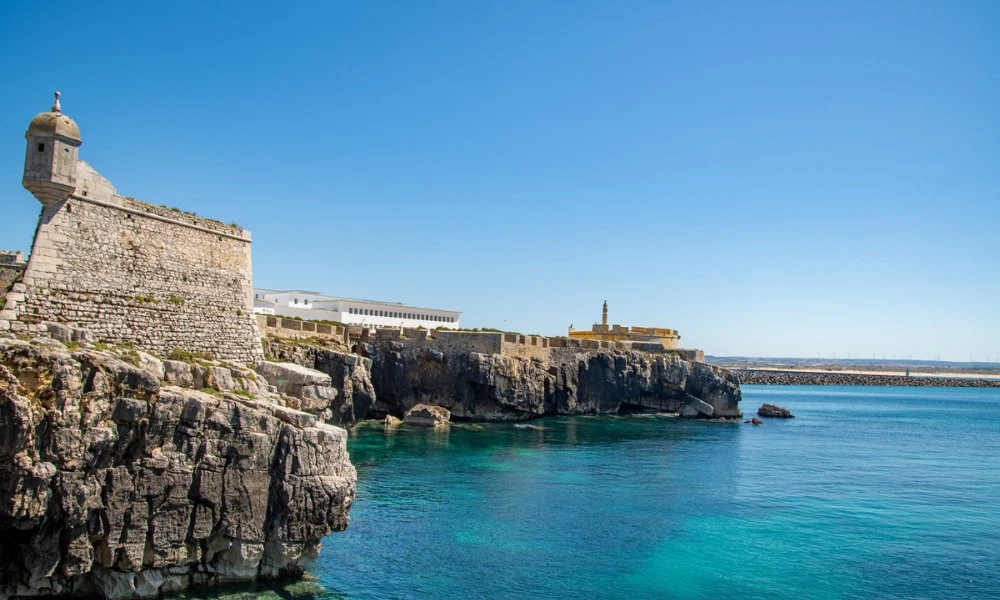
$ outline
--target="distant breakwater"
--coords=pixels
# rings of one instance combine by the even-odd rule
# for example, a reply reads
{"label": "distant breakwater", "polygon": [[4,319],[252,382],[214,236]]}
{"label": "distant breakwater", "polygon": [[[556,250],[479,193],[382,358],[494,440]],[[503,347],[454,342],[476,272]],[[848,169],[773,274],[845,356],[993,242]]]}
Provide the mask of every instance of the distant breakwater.
{"label": "distant breakwater", "polygon": [[1000,387],[1000,379],[949,377],[912,376],[898,375],[809,372],[750,369],[731,369],[737,376],[741,384],[786,385],[839,385],[937,387]]}

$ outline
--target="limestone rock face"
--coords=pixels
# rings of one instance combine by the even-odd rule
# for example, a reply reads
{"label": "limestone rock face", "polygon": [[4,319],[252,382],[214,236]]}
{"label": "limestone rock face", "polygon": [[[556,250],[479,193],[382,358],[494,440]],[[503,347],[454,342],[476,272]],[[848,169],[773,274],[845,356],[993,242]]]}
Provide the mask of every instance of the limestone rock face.
{"label": "limestone rock face", "polygon": [[70,352],[55,345],[0,339],[0,540],[0,597],[51,595],[98,595],[110,598],[152,597],[191,586],[269,578],[298,573],[316,556],[323,536],[346,528],[357,477],[346,452],[346,431],[317,421],[313,415],[223,391],[216,395],[169,385],[160,378],[206,378],[225,387],[225,377],[206,368],[195,374],[172,361],[139,360],[140,368],[102,352],[83,350]]}
{"label": "limestone rock face", "polygon": [[764,403],[758,410],[757,415],[770,418],[794,418],[794,415],[787,409],[776,405]]}
{"label": "limestone rock face", "polygon": [[370,372],[372,363],[370,359],[338,349],[286,343],[273,339],[265,339],[264,343],[265,351],[279,360],[286,361],[326,375],[328,379],[328,385],[336,392],[301,409],[320,415],[329,424],[348,426],[352,425],[358,420],[366,418],[374,404],[376,395],[371,379]]}
{"label": "limestone rock face", "polygon": [[298,394],[304,386],[330,386],[331,378],[327,375],[318,371],[293,363],[263,362],[257,366],[257,372],[265,378],[269,384],[276,386],[280,392],[292,395]]}
{"label": "limestone rock face", "polygon": [[635,412],[668,412],[694,418],[737,418],[742,416],[739,407],[741,395],[738,380],[727,370],[702,363],[692,363],[671,355],[626,351],[591,351],[576,349],[553,349],[547,362],[505,355],[439,351],[390,341],[378,344],[359,344],[358,352],[372,358],[372,382],[377,393],[373,409],[376,414],[401,415],[418,404],[428,404],[448,408],[454,418],[479,421],[514,421],[550,415],[592,414],[611,414]]}
{"label": "limestone rock face", "polygon": [[455,419],[478,421],[516,421],[551,415],[669,412],[692,418],[739,418],[741,393],[738,380],[727,370],[702,363],[685,361],[678,356],[645,352],[552,348],[545,360],[501,354],[489,354],[413,345],[386,338],[376,343],[358,343],[353,354],[341,350],[267,339],[264,343],[265,352],[276,359],[294,363],[329,375],[337,398],[301,408],[334,424],[350,425],[366,417],[401,416],[419,403],[446,408]]}
{"label": "limestone rock face", "polygon": [[422,404],[418,404],[406,412],[403,421],[406,424],[411,425],[432,427],[449,424],[450,420],[450,413],[447,409],[437,406]]}

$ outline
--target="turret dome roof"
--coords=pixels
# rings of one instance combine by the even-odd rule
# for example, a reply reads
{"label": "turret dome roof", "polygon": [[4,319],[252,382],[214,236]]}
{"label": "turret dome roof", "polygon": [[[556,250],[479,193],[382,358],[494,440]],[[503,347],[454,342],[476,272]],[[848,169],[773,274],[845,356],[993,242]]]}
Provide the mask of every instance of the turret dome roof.
{"label": "turret dome roof", "polygon": [[31,120],[27,134],[38,133],[54,134],[77,141],[82,141],[78,125],[74,120],[61,112],[59,101],[60,92],[55,92],[55,100],[51,111],[40,113]]}

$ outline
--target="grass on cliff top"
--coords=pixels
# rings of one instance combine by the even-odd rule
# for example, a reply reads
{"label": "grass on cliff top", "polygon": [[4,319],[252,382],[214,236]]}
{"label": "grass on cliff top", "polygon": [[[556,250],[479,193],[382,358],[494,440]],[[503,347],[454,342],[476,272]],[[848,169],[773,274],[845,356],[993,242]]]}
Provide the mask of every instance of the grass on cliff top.
{"label": "grass on cliff top", "polygon": [[[101,341],[97,341],[92,343],[90,347],[97,351],[114,355],[115,357],[136,367],[140,367],[140,358],[138,352],[135,348],[134,344],[128,343],[114,345]],[[81,349],[82,345],[80,342],[70,340],[62,342],[65,347],[72,352]]]}

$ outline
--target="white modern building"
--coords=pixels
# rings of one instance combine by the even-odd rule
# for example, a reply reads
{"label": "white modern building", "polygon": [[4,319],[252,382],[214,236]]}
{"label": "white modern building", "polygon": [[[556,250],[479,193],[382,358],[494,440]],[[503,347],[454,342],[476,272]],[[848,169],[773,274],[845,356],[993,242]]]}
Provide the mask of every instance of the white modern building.
{"label": "white modern building", "polygon": [[441,327],[456,329],[460,327],[460,312],[411,306],[398,303],[327,296],[314,291],[298,290],[273,290],[254,287],[254,312],[313,320],[335,321],[346,324],[366,325],[370,327],[424,327],[430,329]]}

